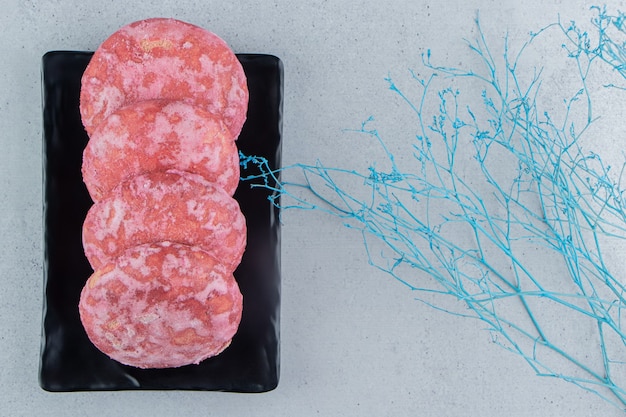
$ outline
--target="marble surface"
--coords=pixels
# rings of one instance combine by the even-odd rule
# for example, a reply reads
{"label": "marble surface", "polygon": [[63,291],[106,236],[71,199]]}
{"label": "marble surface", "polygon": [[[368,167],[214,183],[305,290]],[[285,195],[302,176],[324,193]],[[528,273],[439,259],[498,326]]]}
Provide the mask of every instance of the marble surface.
{"label": "marble surface", "polygon": [[[276,391],[255,395],[202,392],[107,392],[54,394],[43,391],[38,384],[42,296],[42,135],[40,66],[42,54],[51,50],[94,50],[107,35],[130,21],[157,16],[175,17],[206,27],[223,37],[236,52],[271,53],[281,58],[285,67],[284,163],[323,161],[332,166],[363,159],[364,167],[373,155],[347,129],[357,128],[370,116],[389,121],[388,144],[396,147],[403,142],[393,122],[400,104],[388,91],[384,78],[390,74],[401,78],[420,62],[420,55],[429,48],[438,51],[440,59],[457,64],[471,59],[462,38],[475,36],[474,19],[478,10],[488,35],[501,40],[506,30],[514,40],[557,19],[589,22],[591,2],[574,0],[401,1],[374,2],[363,0],[323,1],[204,1],[184,0],[153,2],[122,1],[2,0],[0,47],[4,57],[0,62],[0,228],[3,238],[0,247],[0,370],[0,416],[55,416],[80,415],[103,416],[316,416],[404,416],[619,416],[621,412],[595,396],[559,380],[537,377],[523,361],[495,345],[481,324],[440,313],[415,301],[412,293],[386,275],[369,266],[360,239],[320,213],[291,211],[283,216],[281,380]],[[624,9],[623,1],[614,1],[609,7]]]}

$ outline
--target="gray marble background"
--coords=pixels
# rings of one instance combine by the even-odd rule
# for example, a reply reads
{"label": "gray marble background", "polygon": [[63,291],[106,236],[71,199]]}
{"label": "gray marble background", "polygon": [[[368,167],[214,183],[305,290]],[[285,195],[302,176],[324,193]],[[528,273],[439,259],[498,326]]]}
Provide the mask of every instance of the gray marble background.
{"label": "gray marble background", "polygon": [[[389,147],[406,146],[399,101],[388,90],[384,78],[389,75],[406,80],[408,69],[418,66],[420,55],[429,48],[444,62],[456,65],[472,60],[462,38],[475,36],[474,18],[479,10],[487,35],[499,42],[507,30],[512,40],[523,40],[528,32],[560,19],[588,23],[590,2],[577,0],[389,1],[344,0],[276,1],[126,1],[1,0],[0,19],[0,229],[0,415],[5,416],[262,416],[569,416],[618,416],[622,413],[589,393],[559,380],[536,377],[524,362],[495,345],[481,324],[437,312],[415,301],[412,293],[386,275],[369,266],[359,236],[340,227],[339,223],[320,214],[292,211],[283,216],[282,368],[280,386],[270,393],[255,395],[202,392],[105,392],[52,394],[38,388],[42,295],[42,133],[40,65],[42,55],[48,50],[94,50],[112,31],[134,20],[157,16],[175,17],[206,27],[223,37],[236,52],[270,53],[282,58],[285,70],[284,163],[321,161],[335,167],[361,160],[365,168],[374,155],[358,137],[344,130],[356,128],[371,115],[382,121]],[[617,143],[599,144],[610,155],[620,148]],[[614,1],[609,7],[624,9],[623,1]]]}

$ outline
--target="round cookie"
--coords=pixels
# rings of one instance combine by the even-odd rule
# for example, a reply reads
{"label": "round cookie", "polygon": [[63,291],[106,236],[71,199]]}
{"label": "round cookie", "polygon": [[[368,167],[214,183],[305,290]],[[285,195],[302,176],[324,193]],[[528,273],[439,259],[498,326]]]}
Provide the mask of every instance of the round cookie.
{"label": "round cookie", "polygon": [[121,183],[113,190],[110,196],[94,204],[88,212],[83,225],[83,245],[86,257],[95,271],[130,247],[162,241],[171,241],[200,247],[213,255],[232,271],[239,265],[246,245],[246,222],[238,203],[223,190],[198,175],[179,171],[144,173]]}
{"label": "round cookie", "polygon": [[248,90],[244,71],[236,56],[224,41],[216,35],[200,27],[171,18],[153,18],[135,22],[121,28],[104,41],[96,50],[83,75],[81,83],[80,112],[85,129],[89,135],[110,114],[124,105],[139,101],[159,98],[185,101],[203,108],[212,113],[221,115],[234,138],[238,136],[245,121],[248,102]]}
{"label": "round cookie", "polygon": [[82,176],[93,201],[98,201],[107,196],[114,187],[125,179],[141,173],[174,169],[196,173],[223,188],[229,195],[233,195],[239,182],[239,160],[238,151],[232,136],[219,117],[182,101],[156,100],[150,100],[134,103],[120,108],[106,118],[93,132],[83,153]]}
{"label": "round cookie", "polygon": [[214,258],[199,248],[166,242],[137,246],[126,251],[113,262],[104,265],[90,277],[82,291],[79,306],[80,317],[88,336],[97,348],[112,358],[124,364],[142,368],[165,368],[196,364],[223,351],[230,343],[239,326],[242,313],[242,295],[232,274]]}

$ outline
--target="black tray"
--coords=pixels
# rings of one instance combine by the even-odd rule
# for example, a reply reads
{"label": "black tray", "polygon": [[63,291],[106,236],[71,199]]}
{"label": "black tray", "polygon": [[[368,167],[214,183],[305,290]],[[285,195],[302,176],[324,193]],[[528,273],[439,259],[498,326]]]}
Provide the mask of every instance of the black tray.
{"label": "black tray", "polygon": [[[77,308],[81,289],[92,271],[83,253],[81,238],[82,223],[92,202],[81,178],[82,152],[88,140],[80,119],[78,104],[81,76],[92,55],[88,52],[53,51],[43,55],[44,191],[44,300],[42,342],[39,380],[42,388],[49,391],[113,390],[140,389],[216,390],[239,392],[265,392],[277,387],[279,375],[280,255],[280,228],[277,209],[269,202],[267,188],[250,188],[248,183],[241,183],[235,195],[247,220],[248,242],[242,263],[234,273],[244,297],[243,315],[240,327],[231,344],[224,352],[199,364],[170,369],[139,369],[123,365],[109,358],[92,345],[81,325]],[[273,168],[280,167],[283,74],[281,61],[272,55],[241,54],[239,58],[248,78],[250,101],[247,121],[237,142],[239,149],[247,154],[266,157]]]}

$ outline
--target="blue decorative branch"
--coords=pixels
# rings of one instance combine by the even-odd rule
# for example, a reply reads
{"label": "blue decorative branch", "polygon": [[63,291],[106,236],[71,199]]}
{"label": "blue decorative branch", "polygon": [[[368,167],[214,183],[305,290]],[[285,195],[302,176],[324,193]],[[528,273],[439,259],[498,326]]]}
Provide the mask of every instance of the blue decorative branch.
{"label": "blue decorative branch", "polygon": [[[423,78],[411,71],[411,77],[421,89],[421,96],[413,100],[388,77],[388,88],[405,102],[416,118],[415,140],[411,148],[415,171],[402,170],[370,118],[356,131],[379,144],[388,172],[370,166],[365,172],[300,163],[274,172],[263,158],[241,155],[244,182],[273,190],[272,202],[284,209],[318,210],[337,217],[348,228],[359,231],[372,266],[386,272],[415,292],[417,299],[438,310],[486,322],[494,342],[523,358],[538,375],[559,378],[596,394],[620,408],[626,410],[626,333],[622,327],[626,305],[624,281],[608,268],[602,248],[606,242],[626,240],[626,211],[622,181],[624,166],[615,178],[598,153],[586,151],[580,143],[592,124],[596,123],[588,76],[597,65],[607,65],[626,79],[626,41],[626,14],[609,15],[604,8],[593,7],[593,37],[573,23],[557,22],[529,35],[529,39],[514,55],[506,39],[502,61],[495,58],[476,18],[479,36],[467,45],[484,65],[478,70],[435,65],[430,50],[422,58],[423,67],[432,74]],[[547,33],[561,35],[565,57],[581,87],[564,105],[558,121],[539,102],[543,70],[535,70],[529,80],[523,79],[521,59],[529,48]],[[544,314],[545,308],[559,312],[564,325],[590,328],[598,351],[581,354],[550,327],[554,318]],[[545,273],[524,251],[537,247],[545,257],[563,265],[563,274]],[[480,97],[469,97],[474,107],[463,104],[463,93],[450,85],[459,78],[479,87]],[[302,182],[279,181],[278,173],[286,170],[301,173]],[[474,167],[468,176],[467,161],[459,158],[470,148]],[[355,194],[339,185],[339,178],[353,181]],[[461,308],[451,309],[439,297],[453,297]],[[606,87],[622,89],[613,82]],[[434,87],[446,81],[449,86]],[[510,171],[503,174],[503,163]]]}

